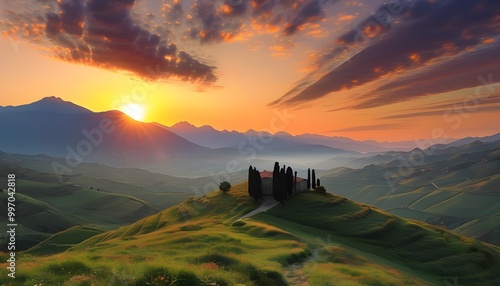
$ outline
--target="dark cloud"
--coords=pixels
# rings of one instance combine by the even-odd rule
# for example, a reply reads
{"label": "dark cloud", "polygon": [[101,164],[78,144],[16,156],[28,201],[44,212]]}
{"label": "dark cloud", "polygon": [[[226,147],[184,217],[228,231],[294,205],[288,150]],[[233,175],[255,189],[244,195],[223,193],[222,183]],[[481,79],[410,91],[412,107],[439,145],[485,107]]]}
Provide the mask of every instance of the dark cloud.
{"label": "dark cloud", "polygon": [[[45,37],[52,45],[50,49],[60,58],[67,61],[83,64],[96,66],[112,70],[119,70],[129,72],[139,77],[147,79],[159,79],[176,78],[186,81],[210,84],[216,81],[215,67],[202,63],[186,52],[178,49],[177,45],[164,35],[170,34],[164,29],[157,28],[158,33],[151,32],[132,18],[132,10],[135,4],[135,0],[63,0],[57,2],[57,9],[39,16],[44,23],[35,28],[41,28]],[[18,21],[14,25],[22,26],[22,22]]]}
{"label": "dark cloud", "polygon": [[451,60],[445,61],[442,63],[432,65],[423,71],[406,78],[400,77],[369,92],[369,94],[361,99],[357,100],[357,103],[348,107],[354,109],[360,109],[381,106],[404,101],[419,97],[482,85],[478,78],[480,76],[496,75],[491,83],[500,82],[500,74],[499,61],[494,60],[500,53],[500,43],[483,49],[463,54]]}
{"label": "dark cloud", "polygon": [[231,40],[238,36],[242,31],[245,26],[245,21],[249,19],[255,27],[263,27],[261,28],[271,27],[282,31],[283,35],[287,36],[291,36],[297,33],[306,24],[318,22],[325,18],[325,7],[329,4],[337,2],[339,0],[310,0],[306,1],[276,0],[226,0],[222,1],[210,0],[196,0],[190,8],[193,17],[189,22],[189,36],[194,39],[199,39],[201,43],[210,43]]}
{"label": "dark cloud", "polygon": [[166,9],[166,17],[168,21],[169,24],[180,25],[182,22],[183,18],[185,15],[184,9],[180,2],[177,1],[172,4],[173,5],[167,4]]}
{"label": "dark cloud", "polygon": [[302,2],[293,18],[285,25],[284,31],[285,35],[290,35],[295,33],[304,25],[308,23],[313,23],[319,21],[325,17],[324,5],[329,2],[334,2],[332,1],[324,1],[318,0],[316,1],[308,1]]}
{"label": "dark cloud", "polygon": [[191,27],[189,33],[192,39],[199,39],[201,43],[212,43],[230,39],[238,31],[239,27],[232,25],[229,21],[225,21],[223,13],[218,4],[215,0],[198,0],[193,3],[191,10],[193,18],[190,21]]}
{"label": "dark cloud", "polygon": [[[299,104],[322,97],[331,92],[349,89],[369,83],[390,75],[398,79],[394,82],[379,88],[366,97],[357,99],[349,108],[368,108],[407,100],[416,96],[454,90],[478,85],[474,78],[478,71],[492,72],[500,63],[500,58],[489,53],[488,49],[496,51],[495,40],[500,30],[498,18],[500,14],[500,2],[483,0],[477,1],[418,1],[403,1],[409,6],[392,7],[387,4],[359,26],[343,35],[335,41],[339,45],[323,55],[321,61],[328,62],[345,54],[346,50],[365,44],[365,48],[352,56],[346,61],[331,70],[314,82],[302,88],[295,88],[296,92],[287,94],[271,104]],[[417,69],[427,67],[425,71],[413,78],[409,73],[417,73]],[[460,62],[472,64],[469,69],[467,66],[456,69]],[[480,56],[482,52],[488,53],[493,57]],[[473,64],[473,58],[482,60]],[[401,75],[409,76],[406,80]]]}
{"label": "dark cloud", "polygon": [[249,5],[249,1],[247,0],[224,0],[223,12],[227,15],[230,16],[240,16],[246,13],[248,9]]}

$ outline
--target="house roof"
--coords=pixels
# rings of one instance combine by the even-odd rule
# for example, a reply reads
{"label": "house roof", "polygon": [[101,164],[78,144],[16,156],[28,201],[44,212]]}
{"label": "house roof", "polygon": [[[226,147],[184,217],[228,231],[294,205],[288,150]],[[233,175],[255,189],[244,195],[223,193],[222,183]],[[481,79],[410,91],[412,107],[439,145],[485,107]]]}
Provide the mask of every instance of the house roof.
{"label": "house roof", "polygon": [[[273,177],[273,172],[271,171],[267,171],[265,170],[260,172],[260,175],[262,179],[272,179]],[[297,182],[300,182],[306,180],[306,179],[298,177],[297,178]]]}

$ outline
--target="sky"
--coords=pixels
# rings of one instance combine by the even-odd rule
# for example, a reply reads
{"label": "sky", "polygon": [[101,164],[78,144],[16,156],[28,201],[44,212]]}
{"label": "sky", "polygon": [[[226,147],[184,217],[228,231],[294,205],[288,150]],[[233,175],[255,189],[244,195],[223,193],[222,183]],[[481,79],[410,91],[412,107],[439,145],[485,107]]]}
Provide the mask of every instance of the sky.
{"label": "sky", "polygon": [[407,0],[367,1],[312,0],[306,1],[270,0],[202,0],[198,1],[122,0],[2,0],[0,15],[0,72],[2,80],[0,106],[28,104],[47,96],[56,96],[97,112],[116,109],[128,112],[146,122],[157,122],[169,126],[181,121],[187,121],[196,126],[210,125],[219,130],[245,131],[249,129],[277,132],[284,131],[295,135],[307,133],[384,141],[417,140],[437,137],[458,138],[499,133],[500,103],[500,1]]}

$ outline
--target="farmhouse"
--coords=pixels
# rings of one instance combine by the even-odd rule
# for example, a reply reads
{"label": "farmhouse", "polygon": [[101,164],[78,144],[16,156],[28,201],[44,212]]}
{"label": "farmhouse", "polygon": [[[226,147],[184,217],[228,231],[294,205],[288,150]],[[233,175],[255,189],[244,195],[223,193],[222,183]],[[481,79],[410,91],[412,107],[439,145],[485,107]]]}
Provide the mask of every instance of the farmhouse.
{"label": "farmhouse", "polygon": [[[273,172],[264,170],[264,171],[260,172],[260,174],[262,182],[262,195],[273,195]],[[294,180],[294,193],[304,191],[308,190],[307,189],[307,179],[297,177],[295,182]]]}

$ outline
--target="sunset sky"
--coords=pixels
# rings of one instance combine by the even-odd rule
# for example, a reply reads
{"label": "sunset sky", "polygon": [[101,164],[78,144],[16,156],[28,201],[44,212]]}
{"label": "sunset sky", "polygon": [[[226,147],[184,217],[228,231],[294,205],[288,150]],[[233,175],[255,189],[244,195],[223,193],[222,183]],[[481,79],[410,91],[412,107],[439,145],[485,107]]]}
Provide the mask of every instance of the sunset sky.
{"label": "sunset sky", "polygon": [[[198,126],[210,125],[217,129],[286,131],[292,134],[308,133],[383,141],[430,139],[435,128],[440,128],[447,137],[483,136],[500,133],[500,1],[487,0],[469,1],[416,0],[410,1],[347,1],[325,0],[296,1],[280,0],[175,1],[145,0],[41,0],[33,1],[2,0],[0,21],[1,105],[22,105],[49,96],[56,96],[94,111],[123,110],[129,104],[144,109],[144,121],[171,125],[183,120]],[[290,118],[284,123],[272,124],[284,111]]]}

